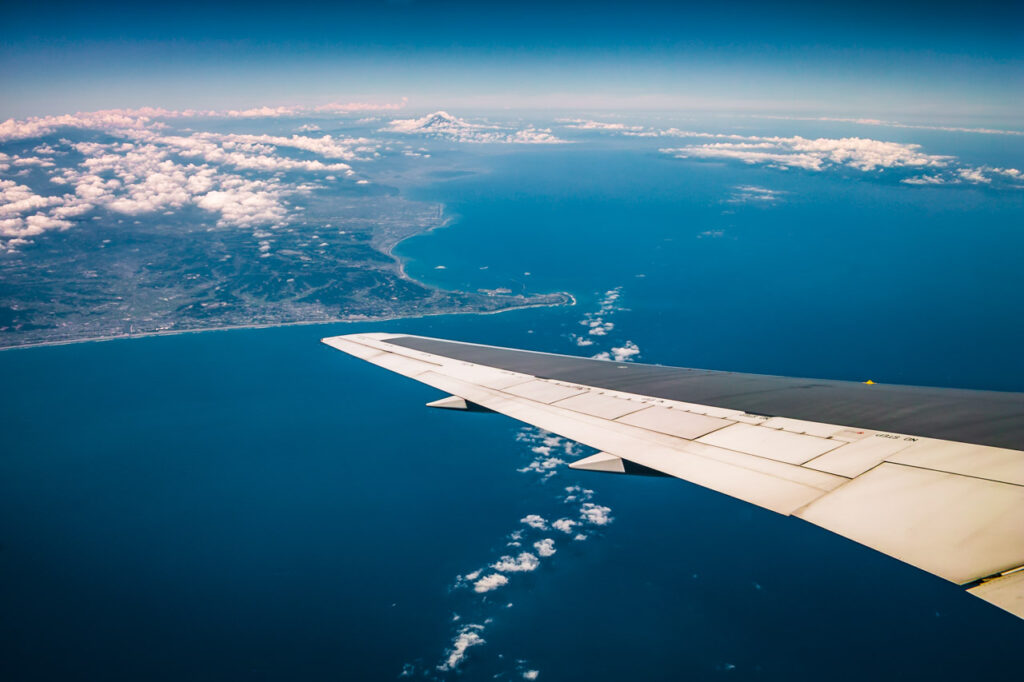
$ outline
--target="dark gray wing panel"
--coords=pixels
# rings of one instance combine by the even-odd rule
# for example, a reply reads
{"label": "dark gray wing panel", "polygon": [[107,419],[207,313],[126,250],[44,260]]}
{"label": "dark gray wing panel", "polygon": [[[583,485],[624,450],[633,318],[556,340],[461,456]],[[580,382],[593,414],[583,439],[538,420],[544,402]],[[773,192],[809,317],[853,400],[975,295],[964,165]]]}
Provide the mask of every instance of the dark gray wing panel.
{"label": "dark gray wing panel", "polygon": [[942,439],[1024,450],[1024,394],[1017,393],[874,384],[870,385],[845,381],[805,379],[616,362],[447,341],[411,336],[388,338],[388,343],[452,358],[546,378],[668,399],[771,415]]}

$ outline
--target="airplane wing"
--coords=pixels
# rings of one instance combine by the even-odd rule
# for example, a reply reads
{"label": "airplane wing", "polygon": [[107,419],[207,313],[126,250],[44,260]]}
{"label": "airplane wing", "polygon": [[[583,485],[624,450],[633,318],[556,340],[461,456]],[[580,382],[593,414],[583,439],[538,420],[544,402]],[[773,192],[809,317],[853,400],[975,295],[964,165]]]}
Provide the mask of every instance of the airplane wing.
{"label": "airplane wing", "polygon": [[451,396],[430,404],[436,407],[497,412],[599,450],[597,454],[570,464],[572,468],[622,473],[657,473],[677,477],[771,510],[805,520],[965,587],[972,594],[1024,619],[1024,394],[801,379],[597,360],[397,334],[353,334],[322,339],[327,345],[441,390]]}

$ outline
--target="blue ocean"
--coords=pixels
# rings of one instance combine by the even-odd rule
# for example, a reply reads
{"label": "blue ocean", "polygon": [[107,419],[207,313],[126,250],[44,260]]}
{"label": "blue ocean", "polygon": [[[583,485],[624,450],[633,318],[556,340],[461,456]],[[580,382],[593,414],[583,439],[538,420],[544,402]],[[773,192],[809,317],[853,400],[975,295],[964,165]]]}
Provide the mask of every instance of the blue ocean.
{"label": "blue ocean", "polygon": [[[1016,680],[1022,665],[1021,622],[944,581],[796,519],[786,518],[678,480],[533,468],[541,436],[500,415],[451,413],[423,408],[438,392],[323,346],[320,337],[362,331],[394,331],[586,356],[631,344],[639,362],[849,380],[1024,391],[1024,192],[975,186],[911,187],[880,174],[810,172],[678,159],[610,141],[535,151],[485,150],[406,194],[445,205],[448,225],[408,240],[397,249],[412,277],[442,288],[573,293],[576,306],[390,321],[221,331],[0,352],[3,426],[0,438],[0,678],[11,680],[370,680],[411,679],[670,680]],[[466,575],[544,537],[555,537],[555,552],[499,589],[481,595],[464,586]],[[914,139],[977,163],[1007,164],[1022,157],[1022,145],[974,135],[915,131]],[[578,540],[522,522],[533,514],[549,521],[565,513],[567,489],[582,490],[611,517]],[[462,633],[475,633],[457,669],[445,669]],[[609,324],[606,334],[580,341],[588,315]],[[771,201],[750,198],[749,186],[772,190]]]}

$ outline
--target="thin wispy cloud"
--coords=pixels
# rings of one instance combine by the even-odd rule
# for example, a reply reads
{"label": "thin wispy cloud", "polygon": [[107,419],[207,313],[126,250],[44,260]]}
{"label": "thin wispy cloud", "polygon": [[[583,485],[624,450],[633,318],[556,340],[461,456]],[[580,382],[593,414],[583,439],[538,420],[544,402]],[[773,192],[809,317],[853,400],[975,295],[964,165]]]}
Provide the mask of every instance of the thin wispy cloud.
{"label": "thin wispy cloud", "polygon": [[240,110],[199,110],[193,109],[177,110],[149,107],[130,109],[113,109],[71,114],[31,117],[23,119],[9,119],[0,123],[0,142],[41,137],[67,128],[101,130],[119,132],[137,130],[165,128],[164,119],[215,118],[237,118],[244,119],[298,117],[314,115],[339,115],[369,111],[395,111],[405,106],[406,100],[400,102],[379,104],[358,102],[344,103],[330,103],[322,105],[292,105],[273,107],[262,107]]}
{"label": "thin wispy cloud", "polygon": [[626,131],[637,132],[645,130],[643,126],[633,125],[633,126],[620,123],[611,123],[585,119],[557,119],[557,122],[564,124],[566,128],[581,130],[620,131]]}
{"label": "thin wispy cloud", "polygon": [[761,115],[756,118],[779,120],[814,121],[848,123],[863,125],[907,129],[930,130],[934,131],[994,135],[1023,136],[1024,131],[1019,130],[1001,129],[981,127],[968,127],[947,125],[925,124],[914,124],[871,118],[783,116],[771,115]]}
{"label": "thin wispy cloud", "polygon": [[747,203],[751,203],[770,204],[778,201],[786,192],[752,185],[740,185],[733,188],[733,192],[727,202],[740,204]]}

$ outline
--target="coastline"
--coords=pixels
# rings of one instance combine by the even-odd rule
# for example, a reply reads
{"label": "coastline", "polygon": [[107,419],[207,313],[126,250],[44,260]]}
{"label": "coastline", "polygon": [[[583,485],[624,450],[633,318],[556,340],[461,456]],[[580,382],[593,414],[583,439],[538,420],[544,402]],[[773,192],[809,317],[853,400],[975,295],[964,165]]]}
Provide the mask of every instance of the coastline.
{"label": "coastline", "polygon": [[[285,322],[242,324],[164,330],[45,341],[5,346],[0,346],[0,352],[77,344],[200,333],[248,329],[260,329],[291,326],[388,322],[403,319],[417,319],[446,315],[491,315],[533,308],[570,306],[577,306],[577,299],[570,292],[553,292],[549,294],[534,294],[538,296],[563,296],[566,300],[562,302],[543,302],[508,306],[490,310],[442,310],[406,315],[388,315],[355,319],[349,318],[340,318],[321,320],[300,320]],[[426,234],[451,225],[454,217],[446,216],[439,223],[419,232],[409,234],[386,246],[382,253],[394,260],[399,277],[434,291],[449,291],[413,278],[406,271],[406,259],[394,253],[398,245],[410,238]],[[442,216],[446,207],[440,203]],[[454,293],[475,293],[455,291]]]}
{"label": "coastline", "polygon": [[304,320],[287,322],[241,325],[230,325],[189,329],[169,330],[158,331],[39,342],[12,346],[0,346],[0,352],[37,348],[155,337],[250,329],[262,329],[282,327],[339,324],[352,324],[386,322],[409,319],[418,319],[448,315],[491,315],[534,308],[574,306],[578,303],[574,295],[567,292],[554,292],[569,298],[567,303],[539,303],[526,305],[510,306],[493,310],[477,311],[440,311],[411,315],[403,315],[372,317],[361,319]]}

